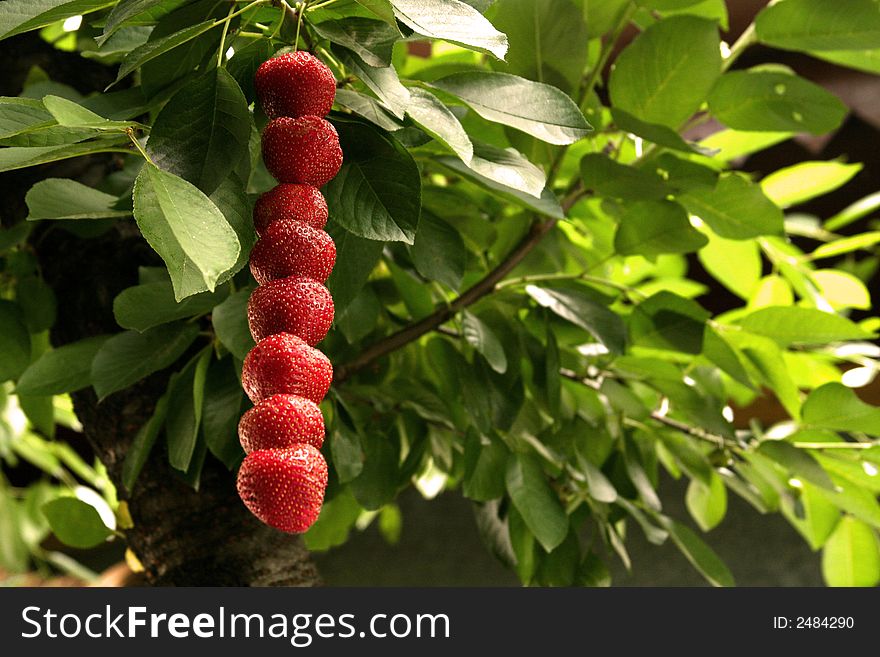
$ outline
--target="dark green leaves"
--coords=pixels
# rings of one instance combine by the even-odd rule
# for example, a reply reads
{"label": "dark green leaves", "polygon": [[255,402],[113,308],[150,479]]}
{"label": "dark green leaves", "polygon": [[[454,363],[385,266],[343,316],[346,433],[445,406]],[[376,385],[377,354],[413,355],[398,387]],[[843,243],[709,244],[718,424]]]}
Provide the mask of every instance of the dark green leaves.
{"label": "dark green leaves", "polygon": [[787,0],[764,9],[756,19],[757,36],[762,43],[783,49],[810,51],[833,51],[875,49],[880,41],[880,13],[874,0],[851,0],[838,4],[824,0]]}
{"label": "dark green leaves", "polygon": [[219,288],[213,292],[205,292],[191,296],[178,303],[175,299],[171,283],[163,281],[134,286],[126,289],[114,299],[113,307],[116,320],[121,327],[143,331],[158,325],[180,319],[201,315],[209,311],[225,299],[228,294],[228,287]]}
{"label": "dark green leaves", "polygon": [[634,255],[638,254],[650,257],[664,253],[687,253],[699,250],[708,243],[707,238],[691,226],[687,213],[683,208],[675,202],[663,200],[661,201],[643,201],[627,205],[615,236],[615,250],[622,255]]}
{"label": "dark green leaves", "polygon": [[213,20],[206,20],[145,44],[129,52],[124,59],[117,74],[116,83],[138,68],[169,51],[203,34],[217,25]]}
{"label": "dark green leaves", "polygon": [[521,455],[510,455],[508,462],[506,476],[506,486],[513,504],[521,515],[526,525],[535,537],[548,552],[560,545],[567,535],[569,526],[568,519],[558,498],[551,488],[539,464],[534,458]]}
{"label": "dark green leaves", "polygon": [[457,0],[391,0],[396,17],[406,25],[419,34],[429,37],[446,40],[464,47],[488,53],[500,59],[504,59],[507,49],[507,37],[502,33],[497,31],[487,19],[470,6]]}
{"label": "dark green leaves", "polygon": [[168,267],[177,300],[205,290],[213,291],[222,274],[234,266],[239,256],[240,244],[235,232],[216,205],[195,186],[172,174],[146,163],[135,182],[133,197],[135,218],[144,237],[163,259]]}
{"label": "dark green leaves", "polygon": [[319,35],[356,53],[370,66],[383,67],[390,65],[393,45],[401,36],[399,31],[384,21],[353,16],[344,19],[325,21],[314,25],[314,29]]}
{"label": "dark green leaves", "polygon": [[720,74],[721,66],[720,42],[716,23],[689,16],[679,16],[664,20],[648,28],[619,56],[609,82],[612,104],[643,121],[676,129],[698,109]]}
{"label": "dark green leaves", "polygon": [[697,354],[702,352],[705,323],[710,315],[698,303],[666,291],[656,294],[639,304],[633,311],[630,317],[630,331],[633,343],[654,348]]}
{"label": "dark green leaves", "polygon": [[107,336],[97,336],[72,343],[44,353],[24,371],[16,386],[16,393],[24,395],[54,395],[76,391],[91,384],[91,365],[95,355],[107,339]]}
{"label": "dark green leaves", "polygon": [[100,400],[111,394],[129,386],[150,374],[168,366],[178,359],[198,335],[199,327],[195,324],[184,324],[178,323],[159,326],[142,333],[128,331],[109,338],[98,351],[92,363],[91,372],[91,381]]}
{"label": "dark green leaves", "polygon": [[330,234],[336,244],[337,258],[333,271],[327,282],[327,286],[333,296],[336,313],[340,316],[364,286],[371,272],[379,261],[385,242],[366,239],[358,236],[337,226],[330,226]]}
{"label": "dark green leaves", "polygon": [[586,293],[575,290],[546,288],[529,285],[525,290],[537,303],[548,308],[556,314],[589,332],[612,353],[623,353],[626,341],[626,329],[620,317]]}
{"label": "dark green leaves", "polygon": [[473,156],[473,146],[469,137],[456,116],[434,95],[418,87],[412,87],[410,91],[410,99],[406,110],[408,115],[427,133],[435,139],[449,148],[465,163],[470,163]]}
{"label": "dark green leaves", "polygon": [[212,315],[213,326],[218,339],[236,358],[243,360],[247,353],[255,344],[248,327],[246,307],[252,289],[243,289],[236,292],[214,308]]}
{"label": "dark green leaves", "polygon": [[31,348],[30,338],[19,307],[13,303],[5,300],[0,300],[0,381],[4,381],[18,377],[27,366],[30,360]]}
{"label": "dark green leaves", "polygon": [[344,162],[339,173],[324,189],[332,219],[347,230],[359,236],[374,240],[413,242],[419,220],[421,183],[418,169],[409,153],[392,137],[383,135],[365,124],[340,121],[336,123],[344,155]]}
{"label": "dark green leaves", "polygon": [[715,188],[693,189],[681,196],[680,200],[690,212],[704,221],[719,236],[732,239],[746,239],[763,235],[781,234],[783,227],[783,216],[781,211],[773,202],[768,199],[759,186],[753,184],[740,174],[730,174],[721,177]]}
{"label": "dark green leaves", "polygon": [[188,470],[195,451],[201,422],[206,376],[212,353],[211,347],[206,347],[179,372],[172,376],[168,386],[168,408],[166,422],[166,433],[168,444],[168,459],[172,467],[184,472]]}
{"label": "dark green leaves", "polygon": [[76,15],[86,14],[116,3],[106,0],[5,0],[0,15],[0,39],[4,39],[21,33],[40,28]]}
{"label": "dark green leaves", "polygon": [[43,512],[48,520],[50,527],[58,539],[69,546],[84,549],[93,547],[101,543],[110,536],[111,532],[104,524],[100,516],[94,507],[76,498],[70,497],[61,497],[46,503],[43,507]]}
{"label": "dark green leaves", "polygon": [[169,101],[156,118],[147,145],[147,151],[157,166],[190,182],[207,194],[211,194],[247,152],[251,121],[246,99],[234,78],[223,68],[217,68],[183,86]]}
{"label": "dark green leaves", "polygon": [[697,536],[694,532],[684,525],[668,518],[661,518],[661,524],[667,529],[675,544],[693,566],[714,586],[730,587],[735,585],[734,579],[728,568],[716,553]]}
{"label": "dark green leaves", "polygon": [[824,134],[837,128],[846,116],[847,108],[838,98],[817,85],[789,72],[761,69],[753,69],[746,71],[734,71],[726,74],[719,79],[708,99],[710,111],[721,121],[731,128],[750,131],[772,131],[809,132],[815,134]]}
{"label": "dark green leaves", "polygon": [[464,273],[467,256],[465,246],[460,233],[447,223],[429,213],[424,213],[421,218],[418,232],[410,251],[415,267],[420,274],[430,280],[436,280],[457,291]]}
{"label": "dark green leaves", "polygon": [[502,345],[495,333],[485,323],[472,313],[465,311],[462,322],[462,331],[466,341],[484,356],[491,368],[502,375],[507,369],[507,359]]}
{"label": "dark green leaves", "polygon": [[552,86],[535,82],[511,74],[470,71],[452,75],[438,80],[434,85],[460,99],[478,114],[487,120],[510,126],[548,143],[563,145],[572,143],[586,136],[590,128],[576,104],[563,92]]}
{"label": "dark green leaves", "polygon": [[590,153],[582,158],[580,165],[581,175],[586,189],[595,191],[599,195],[615,198],[630,199],[663,199],[671,192],[664,180],[655,172],[621,164],[606,156],[596,153]]}

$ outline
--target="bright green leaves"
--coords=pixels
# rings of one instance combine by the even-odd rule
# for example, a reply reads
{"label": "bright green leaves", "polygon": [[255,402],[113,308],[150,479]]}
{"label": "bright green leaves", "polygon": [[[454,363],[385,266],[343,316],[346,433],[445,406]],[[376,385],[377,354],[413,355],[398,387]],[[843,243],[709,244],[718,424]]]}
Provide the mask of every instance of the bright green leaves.
{"label": "bright green leaves", "polygon": [[172,282],[176,300],[207,290],[213,291],[222,275],[236,265],[241,248],[235,232],[217,206],[193,184],[147,163],[136,180],[133,193],[135,218],[145,238],[166,263]]}
{"label": "bright green leaves", "polygon": [[825,545],[822,556],[822,571],[824,579],[829,586],[844,587],[872,587],[880,584],[880,542],[875,529],[853,517],[845,516],[841,520]]}
{"label": "bright green leaves", "polygon": [[868,404],[860,400],[853,390],[838,383],[829,383],[814,390],[809,396],[803,406],[803,421],[808,425],[840,431],[864,432],[876,436],[880,436],[880,408]]}
{"label": "bright green leaves", "polygon": [[743,328],[752,333],[770,338],[785,346],[796,344],[824,344],[837,341],[868,339],[872,336],[853,322],[841,316],[811,308],[795,307],[780,307],[774,306],[758,310],[745,317],[740,323]]}
{"label": "bright green leaves", "polygon": [[340,121],[336,123],[344,155],[344,161],[340,172],[324,189],[332,219],[351,233],[372,240],[413,242],[419,221],[421,184],[418,168],[407,150],[391,137],[384,135],[364,124]]}
{"label": "bright green leaves", "polygon": [[746,239],[763,235],[781,234],[783,229],[783,216],[781,210],[764,194],[759,186],[753,184],[740,174],[730,174],[720,177],[716,188],[694,188],[682,195],[680,200],[690,213],[700,218],[719,236],[731,239]]}
{"label": "bright green leaves", "polygon": [[386,67],[391,64],[392,50],[394,44],[401,36],[398,30],[384,21],[353,16],[344,19],[325,21],[314,25],[315,30],[319,35],[356,53],[367,64],[374,67]]}
{"label": "bright green leaves", "polygon": [[568,289],[553,289],[529,285],[525,290],[538,304],[547,308],[564,319],[587,331],[612,353],[618,354],[623,352],[626,342],[626,331],[623,323],[618,315],[597,301],[595,297],[584,291]]}
{"label": "bright green leaves", "polygon": [[880,12],[874,0],[849,0],[845,3],[837,4],[823,0],[787,0],[764,9],[756,19],[757,36],[762,43],[783,49],[807,51],[836,51],[876,49],[880,39]]}
{"label": "bright green leaves", "polygon": [[710,111],[722,122],[731,128],[752,131],[772,131],[809,132],[813,134],[823,134],[838,128],[847,113],[846,106],[835,96],[813,83],[786,71],[762,69],[753,69],[746,71],[735,71],[727,73],[719,79],[708,98]]}
{"label": "bright green leaves", "polygon": [[28,31],[38,29],[73,16],[86,14],[112,5],[116,2],[105,0],[6,0],[0,14],[0,40]]}
{"label": "bright green leaves", "polygon": [[248,143],[252,122],[245,97],[234,78],[223,68],[218,68],[184,85],[169,101],[156,118],[147,145],[147,151],[157,166],[186,180],[210,195],[247,153]]}
{"label": "bright green leaves", "polygon": [[4,300],[0,300],[0,382],[16,378],[24,371],[30,361],[31,351],[31,343],[27,328],[23,320],[21,309],[14,303]]}
{"label": "bright green leaves", "polygon": [[493,27],[491,23],[474,8],[457,0],[391,0],[395,15],[403,23],[419,34],[429,37],[446,40],[468,48],[485,52],[503,60],[507,51],[507,37]]}
{"label": "bright green leaves", "polygon": [[618,57],[609,82],[611,98],[614,107],[624,111],[643,121],[676,129],[694,113],[704,101],[721,72],[720,40],[715,22],[687,16],[679,16],[664,20],[648,28]]}
{"label": "bright green leaves", "polygon": [[561,145],[571,144],[587,135],[590,128],[576,104],[565,94],[557,88],[508,74],[472,71],[454,74],[436,81],[435,86],[457,97],[485,119],[515,128],[547,143]]}
{"label": "bright green leaves", "polygon": [[848,164],[836,161],[808,161],[777,170],[761,180],[761,187],[765,195],[780,207],[787,207],[799,204],[837,189],[851,180],[862,168],[862,164]]}
{"label": "bright green leaves", "polygon": [[663,201],[643,201],[627,205],[614,239],[615,250],[622,255],[635,255],[654,256],[664,253],[687,253],[699,250],[708,243],[707,238],[692,226],[686,212],[678,203]]}
{"label": "bright green leaves", "polygon": [[113,196],[66,178],[50,178],[38,182],[29,189],[26,198],[29,211],[27,219],[30,221],[44,219],[84,219],[117,218],[131,215],[131,211],[117,208],[118,199]]}
{"label": "bright green leaves", "polygon": [[407,114],[429,135],[452,150],[464,163],[469,164],[473,157],[473,145],[467,133],[451,110],[430,92],[414,86],[410,91],[410,98],[407,107]]}

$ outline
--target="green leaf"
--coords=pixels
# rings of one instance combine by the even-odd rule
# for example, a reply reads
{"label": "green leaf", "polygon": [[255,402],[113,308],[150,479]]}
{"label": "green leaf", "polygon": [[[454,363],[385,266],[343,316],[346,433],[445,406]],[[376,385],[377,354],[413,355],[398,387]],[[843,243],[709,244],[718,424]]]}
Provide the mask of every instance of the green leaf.
{"label": "green leaf", "polygon": [[465,448],[465,471],[462,489],[463,494],[469,499],[483,502],[501,498],[505,492],[505,475],[509,452],[500,440],[482,437],[475,431],[471,430],[466,437]]}
{"label": "green leaf", "polygon": [[352,494],[349,487],[345,487],[333,497],[325,502],[317,520],[302,538],[304,544],[310,552],[320,552],[345,543],[348,539],[350,530],[354,525],[363,510]]}
{"label": "green leaf", "polygon": [[237,359],[243,360],[255,343],[249,329],[247,318],[247,301],[253,289],[246,288],[235,292],[214,308],[212,314],[212,323],[218,339]]}
{"label": "green leaf", "polygon": [[502,344],[492,330],[475,315],[467,311],[463,311],[462,332],[466,342],[472,346],[485,357],[491,368],[502,375],[507,369],[507,359]]}
{"label": "green leaf", "polygon": [[75,548],[86,549],[94,547],[104,542],[111,534],[111,530],[106,527],[96,509],[90,505],[74,497],[60,497],[46,503],[42,509],[54,534],[62,543]]}
{"label": "green leaf", "polygon": [[874,0],[850,0],[839,5],[822,0],[787,0],[765,8],[757,17],[755,22],[758,40],[767,45],[790,50],[817,50],[857,50],[877,48],[880,38],[880,13]]}
{"label": "green leaf", "polygon": [[534,458],[523,455],[512,454],[508,460],[506,475],[506,487],[514,506],[521,515],[524,523],[548,553],[562,543],[568,533],[569,525],[568,518],[557,496],[550,487],[540,466]]}
{"label": "green leaf", "polygon": [[687,208],[690,213],[699,217],[719,236],[731,239],[747,239],[764,235],[779,234],[783,233],[783,213],[764,193],[761,188],[739,174],[723,175],[714,189],[691,189],[677,199]]}
{"label": "green leaf", "polygon": [[92,363],[91,372],[91,380],[99,399],[104,399],[110,394],[127,387],[156,371],[163,369],[175,362],[198,336],[199,328],[196,324],[175,323],[158,326],[143,333],[132,331],[121,333],[107,340],[98,351]]}
{"label": "green leaf", "polygon": [[548,143],[562,145],[574,143],[588,134],[590,127],[577,105],[564,93],[555,87],[504,73],[469,71],[451,75],[436,81],[433,85],[459,98],[479,115],[488,120],[515,128]]}
{"label": "green leaf", "polygon": [[[565,91],[575,91],[587,64],[588,43],[590,38],[599,34],[587,32],[595,26],[594,12],[580,5],[581,1],[561,0],[496,0],[490,11],[490,17],[497,28],[508,36],[510,48],[507,54],[507,62],[492,62],[493,68],[556,86]],[[600,0],[604,9],[610,2],[620,5],[619,0]],[[617,12],[619,6],[610,10]]]}
{"label": "green leaf", "polygon": [[118,198],[87,186],[68,178],[49,178],[38,182],[29,189],[25,198],[29,211],[27,220],[31,221],[43,219],[91,219],[125,217],[131,216],[131,210],[121,210],[114,207],[118,203]]}
{"label": "green leaf", "polygon": [[149,10],[163,2],[163,0],[121,0],[123,1],[117,2],[107,17],[102,35],[96,39],[99,46],[103,45],[113,33],[117,31],[124,23],[140,14]]}
{"label": "green leaf", "polygon": [[626,345],[626,328],[619,316],[584,293],[568,289],[553,289],[528,285],[525,290],[538,304],[549,309],[556,314],[588,332],[612,353],[617,354],[623,353]]}
{"label": "green leaf", "polygon": [[719,524],[725,516],[727,508],[727,496],[726,489],[722,480],[718,475],[713,473],[709,487],[696,479],[692,480],[688,487],[686,495],[686,505],[693,518],[704,532],[708,532]]}
{"label": "green leaf", "polygon": [[197,37],[218,25],[212,20],[206,20],[173,33],[167,36],[151,41],[133,50],[125,56],[121,64],[114,84],[121,80],[138,68],[157,57]]}
{"label": "green leaf", "polygon": [[327,282],[327,286],[332,295],[337,316],[342,315],[363,288],[370,274],[378,263],[384,247],[384,242],[362,238],[333,223],[329,227],[329,232],[335,243],[337,256],[334,268]]}
{"label": "green leaf", "polygon": [[334,50],[339,52],[340,61],[357,76],[357,78],[373,91],[386,108],[398,119],[403,119],[405,111],[409,103],[410,97],[409,89],[402,85],[394,67],[373,67],[362,60],[359,55],[344,48],[339,47]]}
{"label": "green leaf", "polygon": [[782,345],[801,344],[824,344],[837,341],[865,339],[872,336],[850,320],[843,317],[811,308],[797,307],[768,307],[756,311],[748,315],[740,321],[740,325],[749,332],[771,338]]}
{"label": "green leaf", "polygon": [[791,73],[762,69],[727,72],[718,80],[708,99],[710,111],[724,124],[735,129],[754,131],[774,131],[809,132],[817,135],[827,133],[839,127],[847,113],[847,108],[837,97],[817,85]]}
{"label": "green leaf", "polygon": [[385,262],[388,268],[395,287],[411,318],[415,320],[423,319],[432,313],[434,309],[434,305],[428,289],[411,273],[392,262]]}
{"label": "green leaf", "polygon": [[364,467],[360,474],[351,484],[351,488],[358,502],[365,508],[369,510],[377,510],[392,500],[397,491],[398,483],[398,454],[395,446],[390,443],[385,435],[368,434],[361,437],[364,450]]}
{"label": "green leaf", "polygon": [[416,270],[427,279],[441,282],[454,290],[458,290],[464,273],[467,257],[466,249],[460,233],[446,222],[429,213],[423,213],[420,222],[419,229],[410,252]]}
{"label": "green leaf", "polygon": [[230,279],[248,264],[250,252],[256,241],[256,236],[252,219],[252,204],[245,190],[244,185],[234,173],[222,181],[209,198],[220,211],[235,233],[240,246],[239,254],[234,265],[219,277],[218,284],[226,282]]}
{"label": "green leaf", "polygon": [[800,399],[799,390],[793,379],[780,347],[773,340],[754,335],[744,334],[728,333],[727,338],[733,338],[734,343],[741,348],[742,352],[760,375],[763,380],[774,393],[788,413],[796,419],[800,416]]}
{"label": "green leaf", "polygon": [[421,181],[418,168],[408,151],[390,136],[383,135],[368,125],[344,121],[336,121],[344,156],[344,162],[338,175],[325,186],[324,191],[333,221],[358,236],[373,240],[413,242],[418,224],[420,211]]}
{"label": "green leaf", "polygon": [[835,505],[830,502],[808,482],[802,482],[800,495],[797,501],[803,512],[800,518],[796,513],[793,504],[784,505],[781,510],[791,524],[802,534],[813,550],[818,550],[825,544],[841,518],[841,512]]}
{"label": "green leaf", "polygon": [[346,483],[358,477],[364,468],[364,457],[359,434],[354,430],[348,427],[343,421],[335,423],[330,438],[330,448],[334,467],[341,483]]}
{"label": "green leaf", "polygon": [[709,583],[715,586],[731,587],[736,585],[733,576],[720,557],[691,530],[684,525],[668,518],[658,517],[660,524],[668,530],[675,544],[688,560],[706,579]]}
{"label": "green leaf", "polygon": [[850,308],[868,310],[872,307],[870,293],[863,282],[851,274],[843,271],[829,269],[813,271],[812,279],[818,288],[821,295],[831,306],[835,310]]}
{"label": "green leaf", "polygon": [[507,51],[507,37],[493,27],[491,23],[476,10],[468,5],[457,0],[390,0],[398,19],[417,33],[432,38],[445,40],[467,48],[487,53],[503,60]]}
{"label": "green leaf", "polygon": [[195,186],[172,174],[146,163],[134,183],[134,215],[144,237],[163,259],[168,267],[177,300],[205,290],[213,291],[221,275],[236,264],[241,248],[235,232],[216,205]]}
{"label": "green leaf", "polygon": [[401,129],[403,125],[384,105],[374,98],[358,91],[343,88],[336,91],[335,103],[341,107],[347,109],[382,129],[391,132]]}
{"label": "green leaf", "polygon": [[739,240],[729,240],[710,233],[708,237],[708,243],[699,251],[698,256],[701,264],[714,278],[743,299],[748,300],[761,279],[762,267],[760,248],[755,241]]}
{"label": "green leaf", "polygon": [[22,147],[16,146],[0,148],[0,172],[4,172],[86,155],[110,152],[129,152],[121,147],[128,140],[123,137],[114,135],[81,143],[64,144],[34,147]]}
{"label": "green leaf", "polygon": [[24,503],[14,498],[4,485],[0,490],[0,567],[12,573],[26,573],[30,568],[30,558],[28,546],[20,529],[25,512]]}
{"label": "green leaf", "polygon": [[804,162],[780,169],[764,178],[761,183],[764,194],[779,207],[786,208],[828,193],[846,184],[863,168],[861,164],[847,164],[835,161],[825,162]]}
{"label": "green leaf", "polygon": [[147,143],[147,152],[158,167],[192,183],[207,194],[211,194],[247,153],[251,122],[246,100],[236,81],[225,68],[218,68],[186,84],[170,99],[156,118]]}
{"label": "green leaf", "polygon": [[21,395],[55,395],[77,391],[91,384],[91,365],[94,357],[108,338],[108,336],[94,336],[45,352],[23,372],[17,383],[16,392]]}
{"label": "green leaf", "polygon": [[126,121],[113,121],[101,116],[77,103],[62,97],[51,95],[45,95],[42,100],[43,104],[60,126],[72,128],[92,128],[98,130],[119,130],[139,124]]}
{"label": "green leaf", "polygon": [[546,216],[557,218],[563,218],[564,214],[554,193],[545,186],[546,180],[543,171],[512,148],[503,149],[478,142],[474,144],[475,154],[470,164],[466,165],[456,158],[442,157],[436,160],[438,164],[474,182],[501,197]]}
{"label": "green leaf", "polygon": [[26,327],[31,334],[36,334],[48,329],[55,323],[57,308],[56,299],[52,288],[38,276],[26,276],[18,279],[15,290],[17,302],[22,311],[22,318]]}
{"label": "green leaf", "polygon": [[843,238],[821,245],[810,255],[811,259],[817,259],[833,257],[859,250],[866,250],[880,242],[880,231],[869,231],[855,236]]}
{"label": "green leaf", "polygon": [[402,37],[399,31],[384,21],[356,16],[351,16],[338,20],[328,20],[313,25],[315,32],[322,37],[347,48],[356,53],[370,66],[379,67],[386,67],[391,65],[393,44]]}
{"label": "green leaf", "polygon": [[139,430],[126,453],[122,471],[122,481],[126,490],[131,492],[142,469],[146,462],[164,424],[167,414],[169,396],[167,391],[157,401],[153,414],[149,418]]}
{"label": "green leaf", "polygon": [[844,516],[824,546],[822,558],[822,572],[827,585],[837,587],[874,587],[880,583],[880,543],[875,530],[866,524],[852,517]]}
{"label": "green leaf", "polygon": [[0,11],[0,40],[32,30],[38,29],[74,16],[90,13],[115,4],[115,2],[104,0],[5,0]]}
{"label": "green leaf", "polygon": [[18,378],[29,364],[31,355],[31,343],[29,333],[23,321],[21,310],[16,304],[5,300],[0,300],[0,382]]}
{"label": "green leaf", "polygon": [[186,365],[182,370],[171,377],[168,387],[168,408],[165,426],[168,445],[168,459],[171,466],[181,471],[187,471],[194,456],[202,415],[206,375],[212,356],[211,346],[205,348]]}
{"label": "green leaf", "polygon": [[396,21],[393,8],[389,0],[354,0],[358,3],[383,20],[396,28]]}
{"label": "green leaf", "polygon": [[663,179],[654,171],[647,170],[621,164],[607,156],[597,153],[590,153],[581,158],[580,171],[586,189],[591,190],[602,196],[632,200],[657,200],[664,199],[672,192]]}
{"label": "green leaf", "polygon": [[812,391],[803,405],[803,421],[808,425],[840,431],[864,432],[876,436],[880,436],[880,408],[862,402],[852,389],[838,383],[828,383]]}
{"label": "green leaf", "polygon": [[706,326],[703,345],[703,355],[735,380],[749,388],[753,387],[750,379],[737,352],[717,331],[710,326]]}
{"label": "green leaf", "polygon": [[212,361],[209,366],[205,382],[201,424],[202,431],[208,448],[213,455],[231,469],[242,459],[243,451],[239,442],[237,428],[242,412],[242,406],[244,402],[244,394],[230,358]]}
{"label": "green leaf", "polygon": [[612,108],[611,113],[617,128],[624,132],[630,133],[663,147],[688,153],[698,153],[710,156],[715,152],[706,147],[685,141],[676,130],[667,126],[641,120],[625,111],[618,108]]}
{"label": "green leaf", "polygon": [[124,328],[137,330],[141,332],[158,325],[181,319],[203,315],[208,312],[225,299],[229,293],[228,287],[224,286],[211,293],[205,292],[188,297],[179,303],[175,301],[173,289],[169,281],[133,286],[124,290],[114,299],[113,306],[114,315],[118,324]]}
{"label": "green leaf", "polygon": [[641,201],[626,205],[619,227],[615,234],[614,245],[616,252],[623,255],[641,255],[649,257],[665,253],[687,253],[697,251],[708,243],[708,239],[691,225],[687,213],[680,205],[672,201],[661,200],[659,201]]}
{"label": "green leaf", "polygon": [[721,72],[720,40],[715,22],[688,16],[676,16],[652,25],[634,40],[618,57],[609,82],[609,90],[613,105],[644,121],[676,129],[694,113],[705,99]]}
{"label": "green leaf", "polygon": [[473,145],[468,135],[455,115],[435,96],[429,92],[417,87],[411,87],[410,92],[410,98],[406,111],[413,121],[432,137],[449,148],[465,163],[470,163],[473,156]]}
{"label": "green leaf", "polygon": [[272,56],[273,48],[270,39],[255,39],[241,48],[236,48],[233,56],[226,64],[226,70],[237,82],[248,104],[256,100],[253,78],[260,65]]}
{"label": "green leaf", "polygon": [[54,122],[53,117],[46,110],[40,100],[30,98],[8,97],[0,97],[0,139],[4,139],[45,127],[51,126]]}
{"label": "green leaf", "polygon": [[614,486],[602,471],[585,458],[578,457],[578,467],[583,473],[586,480],[587,487],[590,497],[599,502],[612,503],[618,499],[618,494]]}
{"label": "green leaf", "polygon": [[868,50],[815,51],[811,51],[810,55],[819,59],[825,60],[838,65],[873,74],[880,74],[880,47]]}
{"label": "green leaf", "polygon": [[794,476],[801,478],[821,488],[834,491],[835,487],[829,476],[822,467],[809,452],[798,448],[785,441],[767,440],[760,444],[758,452],[784,467]]}
{"label": "green leaf", "polygon": [[702,352],[706,322],[711,315],[697,303],[664,290],[650,297],[634,308],[629,320],[630,332],[633,343],[648,347],[697,354]]}

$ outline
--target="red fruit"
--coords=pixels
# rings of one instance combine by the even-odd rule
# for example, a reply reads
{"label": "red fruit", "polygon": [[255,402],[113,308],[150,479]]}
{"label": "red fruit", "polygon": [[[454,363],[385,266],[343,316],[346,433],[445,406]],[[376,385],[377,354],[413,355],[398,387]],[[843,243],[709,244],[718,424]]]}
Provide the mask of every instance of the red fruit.
{"label": "red fruit", "polygon": [[251,452],[244,460],[238,473],[237,486],[240,497],[251,512],[263,522],[284,532],[299,533],[306,531],[315,521],[320,513],[328,478],[327,464],[320,452],[311,445],[301,444],[294,448],[259,450]]}
{"label": "red fruit", "polygon": [[261,285],[269,281],[292,276],[306,276],[322,283],[328,278],[335,263],[336,251],[334,242],[326,232],[295,220],[279,220],[272,223],[257,241],[250,254],[250,269],[255,279]]}
{"label": "red fruit", "polygon": [[262,154],[267,169],[279,182],[303,184],[321,187],[334,177],[340,169],[343,157],[336,130],[328,121],[317,116],[308,115],[297,118],[282,117],[274,119],[264,129],[262,137]]}
{"label": "red fruit", "polygon": [[252,294],[248,303],[248,321],[251,333],[256,342],[270,335],[280,333],[290,333],[302,338],[309,346],[314,346],[325,337],[332,323],[334,314],[334,306],[332,298],[326,287],[317,281],[304,277],[299,276],[271,281],[259,286]]}
{"label": "red fruit", "polygon": [[328,206],[321,192],[316,188],[308,185],[280,184],[259,197],[255,205],[253,213],[253,221],[255,229],[258,235],[262,235],[269,224],[277,220],[285,219],[301,221],[317,229],[323,229],[328,219]]}
{"label": "red fruit", "polygon": [[305,343],[300,337],[287,333],[279,333],[263,339],[248,353],[244,361],[242,373],[242,385],[246,394],[255,403],[276,394],[291,394],[306,398],[318,404],[323,399],[329,389],[333,375],[333,369],[331,363],[323,353]]}
{"label": "red fruit", "polygon": [[294,118],[306,115],[324,116],[328,114],[334,101],[336,89],[336,80],[331,70],[315,56],[305,51],[287,52],[262,63],[255,74],[254,81],[255,90],[265,114],[270,118],[285,116]]}
{"label": "red fruit", "polygon": [[238,428],[240,442],[246,453],[259,450],[296,447],[298,443],[310,444],[318,450],[322,446],[325,433],[324,419],[319,408],[313,401],[293,395],[276,394],[263,400],[244,414],[241,419]]}

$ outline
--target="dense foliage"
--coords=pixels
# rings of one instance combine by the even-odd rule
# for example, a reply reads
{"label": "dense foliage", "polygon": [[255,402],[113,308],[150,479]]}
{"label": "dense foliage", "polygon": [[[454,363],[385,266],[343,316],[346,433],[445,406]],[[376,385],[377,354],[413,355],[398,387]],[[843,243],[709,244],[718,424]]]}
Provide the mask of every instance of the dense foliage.
{"label": "dense foliage", "polygon": [[[93,188],[66,177],[42,180],[27,192],[28,220],[0,231],[0,381],[0,455],[7,469],[23,458],[45,471],[47,479],[22,490],[0,481],[0,565],[15,572],[37,562],[77,569],[66,556],[39,547],[50,529],[68,545],[95,546],[129,521],[99,463],[88,465],[54,437],[55,422],[78,427],[67,393],[91,386],[102,399],[159,370],[174,367],[169,386],[127,457],[124,486],[130,490],[151,450],[159,450],[195,486],[206,457],[235,468],[242,458],[235,425],[246,406],[237,377],[251,345],[244,306],[254,284],[245,265],[254,239],[250,216],[253,198],[273,185],[259,157],[259,131],[267,120],[254,105],[253,72],[282,47],[310,49],[332,68],[340,82],[332,119],[346,155],[341,173],[324,188],[339,259],[328,284],[336,301],[336,324],[322,347],[337,367],[337,381],[324,405],[331,479],[324,511],[304,541],[313,550],[329,549],[374,518],[390,537],[401,531],[395,496],[412,484],[428,498],[453,487],[475,503],[481,533],[526,584],[604,585],[613,553],[627,565],[626,533],[641,530],[653,544],[672,540],[711,584],[732,585],[734,576],[685,519],[666,516],[656,492],[662,473],[688,480],[686,508],[706,533],[723,520],[729,493],[745,498],[758,512],[781,512],[822,557],[828,583],[871,585],[879,582],[880,410],[863,403],[853,390],[873,380],[880,356],[867,283],[876,272],[879,232],[869,229],[880,195],[825,218],[797,213],[798,204],[847,184],[860,164],[810,160],[756,179],[733,169],[741,158],[803,133],[824,134],[839,127],[848,110],[834,95],[780,65],[733,71],[739,54],[756,42],[880,74],[880,13],[876,0],[787,0],[769,5],[734,45],[720,41],[728,20],[724,0],[316,0],[311,2],[199,0],[7,0],[0,5],[0,39],[35,29],[58,47],[119,68],[115,84],[88,98],[34,68],[20,97],[0,98],[0,172],[104,152],[118,159],[118,169]],[[61,346],[49,344],[55,309],[52,290],[41,280],[29,236],[50,221],[81,236],[98,235],[132,219],[167,267],[148,267],[113,303],[120,332]],[[759,395],[776,397],[788,418],[766,427],[742,410]],[[700,302],[723,287],[740,301],[714,317]],[[680,134],[712,117],[727,127],[697,144]],[[641,31],[615,59],[606,83],[602,72],[629,24]],[[714,280],[711,286],[693,278],[697,260]]]}

